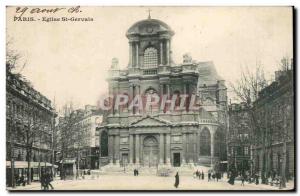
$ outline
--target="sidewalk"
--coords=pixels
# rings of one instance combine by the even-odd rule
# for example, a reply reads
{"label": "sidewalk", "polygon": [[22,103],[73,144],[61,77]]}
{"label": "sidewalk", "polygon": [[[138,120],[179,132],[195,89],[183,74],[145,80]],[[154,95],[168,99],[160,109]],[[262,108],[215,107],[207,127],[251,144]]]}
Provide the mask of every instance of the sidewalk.
{"label": "sidewalk", "polygon": [[[26,184],[26,186],[17,186],[14,188],[10,187],[6,187],[6,190],[10,191],[21,190],[41,190],[41,183],[38,181],[34,181],[36,182],[31,182],[31,184],[29,185]],[[63,183],[66,185],[74,183],[75,181],[92,180],[89,178],[74,180],[70,179],[66,180],[62,180],[58,178],[51,182],[52,186],[53,184],[54,190],[56,185],[59,185]],[[51,189],[50,190],[51,192]]]}
{"label": "sidewalk", "polygon": [[[175,190],[173,185],[174,183],[174,176],[167,177],[149,176],[138,176],[138,177],[131,175],[126,176],[124,175],[103,175],[98,178],[96,177],[88,176],[84,179],[72,180],[56,180],[51,183],[55,190],[113,190],[171,190]],[[180,176],[180,185],[179,190],[221,190],[228,191],[237,190],[241,191],[254,190],[263,191],[267,190],[276,191],[292,190],[294,181],[290,181],[285,189],[281,189],[277,186],[273,186],[262,184],[257,185],[253,183],[251,184],[245,182],[245,186],[241,186],[241,181],[237,180],[234,185],[228,184],[226,178],[222,179],[218,182],[214,181],[201,180],[188,176]],[[41,190],[41,186],[39,182],[32,182],[32,184],[24,187],[23,186],[19,186],[14,189],[8,187],[7,190],[20,191],[24,190],[25,191],[37,190],[37,191]]]}

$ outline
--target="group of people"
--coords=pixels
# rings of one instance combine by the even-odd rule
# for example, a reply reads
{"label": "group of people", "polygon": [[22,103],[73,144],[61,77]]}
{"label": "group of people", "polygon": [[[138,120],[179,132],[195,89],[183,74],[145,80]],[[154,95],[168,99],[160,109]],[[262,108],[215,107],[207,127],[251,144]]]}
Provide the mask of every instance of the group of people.
{"label": "group of people", "polygon": [[229,174],[229,178],[228,183],[232,185],[234,185],[236,178],[239,178],[241,181],[241,186],[244,186],[245,184],[245,182],[253,183],[254,182],[257,186],[259,183],[259,177],[258,173],[254,173],[253,175],[250,175],[250,173],[246,171],[247,172],[241,172],[240,174],[237,172],[233,171],[229,171],[228,176]]}
{"label": "group of people", "polygon": [[49,185],[53,191],[54,188],[51,183],[53,180],[53,178],[50,172],[45,172],[41,174],[40,183],[41,181],[41,189],[44,190],[49,190]]}
{"label": "group of people", "polygon": [[26,184],[25,178],[24,175],[20,175],[22,176],[20,178],[18,174],[16,174],[15,177],[15,181],[17,186],[21,186],[19,185],[25,186]]}
{"label": "group of people", "polygon": [[204,175],[203,171],[201,172],[197,170],[194,174],[196,178],[198,178],[204,180]]}
{"label": "group of people", "polygon": [[[207,176],[208,174],[208,181],[212,181],[211,180],[215,181],[215,180],[219,181],[221,179],[222,175],[222,173],[221,172],[217,172],[209,170]],[[205,176],[203,171],[201,171],[201,172],[197,170],[194,174],[194,178],[198,178],[204,180]]]}
{"label": "group of people", "polygon": [[134,169],[133,173],[134,171],[134,176],[138,176],[139,174],[139,173],[138,169]]}
{"label": "group of people", "polygon": [[213,181],[217,180],[217,182],[221,179],[222,175],[220,172],[208,171],[208,181],[214,180]]}

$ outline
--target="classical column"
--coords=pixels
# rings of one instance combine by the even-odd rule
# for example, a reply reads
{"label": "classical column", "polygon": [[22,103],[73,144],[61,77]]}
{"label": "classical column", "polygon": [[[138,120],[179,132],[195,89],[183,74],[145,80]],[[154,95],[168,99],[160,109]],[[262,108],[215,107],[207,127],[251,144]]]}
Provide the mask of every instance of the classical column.
{"label": "classical column", "polygon": [[167,165],[171,165],[170,160],[170,155],[171,151],[170,153],[171,138],[169,133],[167,133],[166,136],[166,163]]}
{"label": "classical column", "polygon": [[113,139],[113,135],[111,135],[107,136],[109,137],[108,146],[109,146],[108,150],[109,158],[109,163],[112,164],[113,164],[114,153],[113,144],[114,140]]}
{"label": "classical column", "polygon": [[129,136],[129,146],[130,150],[129,155],[130,155],[129,159],[129,163],[132,164],[133,164],[133,160],[134,148],[133,143],[134,145],[133,140],[133,136],[131,133]]}
{"label": "classical column", "polygon": [[183,133],[182,138],[182,165],[185,165],[186,163],[186,133]]}
{"label": "classical column", "polygon": [[160,64],[163,65],[163,43],[161,39],[160,46]]}
{"label": "classical column", "polygon": [[193,155],[194,159],[193,157],[194,161],[195,165],[197,162],[197,156],[198,158],[197,153],[197,133],[198,132],[194,131],[193,142]]}
{"label": "classical column", "polygon": [[159,90],[160,92],[159,97],[160,95],[159,109],[160,113],[163,113],[164,109],[161,108],[161,104],[162,100],[161,102],[163,95],[163,90],[164,84],[160,84],[159,87],[160,85]]}
{"label": "classical column", "polygon": [[132,49],[132,44],[133,43],[129,42],[129,67],[132,67],[132,51],[133,47]]}
{"label": "classical column", "polygon": [[[168,84],[166,84],[166,94],[168,99],[171,99],[170,92],[170,85]],[[165,113],[169,113],[170,112],[171,104],[166,104],[166,110],[167,112]],[[173,107],[172,109],[174,109]]]}
{"label": "classical column", "polygon": [[214,136],[215,132],[214,134],[215,131],[211,131],[211,168],[213,166],[214,158]]}
{"label": "classical column", "polygon": [[[141,95],[141,93],[140,84],[138,84],[136,85],[137,91],[136,89],[137,92],[135,96],[137,95]],[[139,106],[137,109],[137,114],[141,114],[143,112],[139,109],[141,108]]]}
{"label": "classical column", "polygon": [[[130,84],[129,87],[129,98],[128,103],[129,103],[133,100],[134,96],[133,91],[133,84]],[[133,112],[133,108],[128,108],[129,114],[131,114],[132,116]]]}
{"label": "classical column", "polygon": [[115,148],[115,161],[116,165],[119,165],[120,163],[120,157],[119,153],[120,149],[120,139],[119,135],[115,135],[114,139],[115,138],[114,146]]}
{"label": "classical column", "polygon": [[193,143],[193,135],[194,134],[190,133],[188,134],[187,135],[187,149],[188,159],[188,163],[193,164],[193,146],[194,148]]}
{"label": "classical column", "polygon": [[159,139],[160,139],[159,145],[159,149],[160,155],[159,163],[162,164],[164,163],[164,137],[163,133],[160,133]]}
{"label": "classical column", "polygon": [[136,138],[135,138],[136,140],[135,145],[136,143],[135,149],[136,159],[135,160],[137,161],[135,162],[138,166],[140,162],[139,158],[140,154],[140,138],[139,134],[136,134]]}
{"label": "classical column", "polygon": [[200,141],[200,134],[197,130],[196,135],[196,161],[198,162],[200,154],[200,144],[201,146]]}
{"label": "classical column", "polygon": [[170,65],[170,40],[167,40],[167,44],[166,42],[167,46],[167,50],[166,48],[167,52],[166,50],[167,56],[167,65]]}
{"label": "classical column", "polygon": [[139,63],[139,50],[138,41],[136,44],[136,67],[138,67]]}

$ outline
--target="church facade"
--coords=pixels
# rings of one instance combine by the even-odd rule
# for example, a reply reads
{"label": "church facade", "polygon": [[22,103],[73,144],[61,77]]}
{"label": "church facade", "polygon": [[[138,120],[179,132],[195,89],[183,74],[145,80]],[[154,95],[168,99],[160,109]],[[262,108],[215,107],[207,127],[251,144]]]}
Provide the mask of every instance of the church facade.
{"label": "church facade", "polygon": [[[167,103],[164,107],[152,105],[148,111],[135,107],[131,107],[127,104],[113,108],[105,120],[104,125],[98,128],[101,142],[107,145],[109,164],[119,167],[125,166],[156,167],[162,165],[176,167],[187,165],[205,165],[209,166],[226,159],[226,145],[225,141],[227,126],[227,89],[224,81],[217,73],[212,62],[201,62],[195,61],[187,54],[183,56],[183,62],[178,64],[174,63],[172,57],[172,38],[175,33],[165,22],[149,18],[135,23],[128,30],[126,34],[129,41],[129,63],[126,69],[119,69],[117,58],[113,59],[108,79],[110,95],[127,95],[131,100],[137,95],[145,96],[149,95],[166,96],[170,101],[176,94],[175,109],[171,111]],[[196,110],[190,110],[186,105],[184,109],[180,108],[181,94],[188,95],[187,100],[191,99],[192,95],[196,98],[195,103],[200,107]],[[101,148],[105,148],[101,143]]]}

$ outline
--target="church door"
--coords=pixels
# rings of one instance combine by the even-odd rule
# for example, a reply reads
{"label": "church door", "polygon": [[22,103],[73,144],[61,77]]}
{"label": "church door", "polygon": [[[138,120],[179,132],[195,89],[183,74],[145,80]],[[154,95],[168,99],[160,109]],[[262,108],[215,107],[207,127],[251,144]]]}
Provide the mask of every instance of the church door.
{"label": "church door", "polygon": [[156,167],[158,163],[158,158],[159,152],[158,143],[155,137],[151,136],[149,136],[144,139],[143,148],[143,163],[145,167]]}

